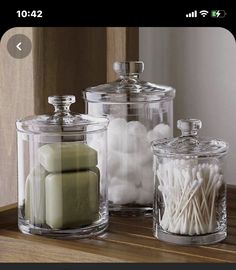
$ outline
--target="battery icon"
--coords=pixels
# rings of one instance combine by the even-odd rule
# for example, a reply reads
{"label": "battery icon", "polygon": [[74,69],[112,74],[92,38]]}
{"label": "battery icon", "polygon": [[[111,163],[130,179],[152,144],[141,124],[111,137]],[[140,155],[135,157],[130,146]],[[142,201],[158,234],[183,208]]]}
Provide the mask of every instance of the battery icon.
{"label": "battery icon", "polygon": [[227,15],[226,14],[225,10],[212,10],[211,13],[211,17],[214,18],[223,18]]}

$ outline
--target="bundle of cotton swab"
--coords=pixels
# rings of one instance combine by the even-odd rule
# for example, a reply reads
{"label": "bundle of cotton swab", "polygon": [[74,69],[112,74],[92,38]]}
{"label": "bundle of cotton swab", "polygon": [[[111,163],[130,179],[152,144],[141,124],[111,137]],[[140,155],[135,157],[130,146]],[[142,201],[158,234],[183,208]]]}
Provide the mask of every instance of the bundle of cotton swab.
{"label": "bundle of cotton swab", "polygon": [[[159,163],[156,171],[157,181],[157,187],[163,198],[163,215],[159,217],[161,226],[163,229],[172,233],[190,235],[196,235],[210,233],[215,231],[217,227],[217,211],[216,206],[220,188],[223,184],[223,176],[220,172],[219,165],[207,163],[198,164],[197,160],[176,160],[164,159],[163,163]],[[159,207],[162,208],[161,204]]]}

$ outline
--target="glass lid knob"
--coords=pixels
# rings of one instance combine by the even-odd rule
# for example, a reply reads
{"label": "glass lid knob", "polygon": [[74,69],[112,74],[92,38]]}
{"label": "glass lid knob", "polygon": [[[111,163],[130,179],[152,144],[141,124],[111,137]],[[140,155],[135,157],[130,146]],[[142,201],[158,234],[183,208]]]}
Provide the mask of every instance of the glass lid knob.
{"label": "glass lid knob", "polygon": [[117,74],[122,76],[127,75],[137,75],[143,72],[144,70],[144,62],[140,61],[126,61],[122,62],[114,62],[113,67],[113,69]]}
{"label": "glass lid knob", "polygon": [[199,128],[200,130],[202,126],[202,124],[201,120],[197,119],[181,119],[177,121],[177,128],[181,130],[182,133],[181,136],[196,136],[198,132]]}
{"label": "glass lid knob", "polygon": [[48,103],[53,105],[54,107],[55,113],[60,112],[70,112],[70,105],[74,103],[75,103],[76,99],[74,95],[64,95],[60,96],[49,96],[48,99]]}

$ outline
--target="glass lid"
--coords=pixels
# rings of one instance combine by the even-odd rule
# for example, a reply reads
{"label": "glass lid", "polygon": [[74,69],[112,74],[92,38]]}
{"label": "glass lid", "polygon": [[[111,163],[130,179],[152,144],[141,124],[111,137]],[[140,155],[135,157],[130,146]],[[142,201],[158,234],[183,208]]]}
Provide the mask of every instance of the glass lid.
{"label": "glass lid", "polygon": [[87,115],[74,113],[70,111],[70,105],[76,101],[75,96],[71,95],[66,95],[62,96],[48,96],[48,103],[54,105],[54,113],[51,115],[46,115],[30,116],[23,119],[17,120],[16,125],[18,131],[39,133],[42,132],[48,133],[53,132],[75,132],[84,131],[88,132],[91,131],[95,131],[106,128],[108,124],[108,119],[104,117],[94,117]]}
{"label": "glass lid", "polygon": [[144,63],[141,61],[131,61],[127,62],[115,62],[113,65],[113,69],[119,77],[116,81],[109,83],[96,86],[85,89],[84,93],[84,100],[91,102],[114,103],[124,103],[147,102],[151,102],[168,99],[173,99],[175,96],[175,89],[169,86],[158,85],[153,83],[143,81],[139,79],[139,75],[143,72],[144,68]]}
{"label": "glass lid", "polygon": [[168,156],[186,158],[193,157],[205,157],[221,155],[226,154],[228,150],[228,144],[224,141],[208,137],[199,137],[198,134],[199,129],[202,127],[202,122],[197,119],[182,119],[177,121],[177,126],[181,131],[182,133],[180,137],[169,139],[157,140],[152,142],[152,146],[153,152],[159,156],[168,157]]}

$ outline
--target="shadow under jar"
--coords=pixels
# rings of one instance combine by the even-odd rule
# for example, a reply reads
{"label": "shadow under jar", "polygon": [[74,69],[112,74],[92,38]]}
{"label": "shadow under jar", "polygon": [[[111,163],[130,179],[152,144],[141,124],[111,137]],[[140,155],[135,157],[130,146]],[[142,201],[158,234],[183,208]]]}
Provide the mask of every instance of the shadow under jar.
{"label": "shadow under jar", "polygon": [[75,96],[50,96],[48,99],[49,103],[54,105],[56,111],[51,115],[46,115],[32,116],[16,121],[17,131],[18,157],[18,224],[19,228],[23,233],[44,235],[54,237],[83,237],[92,236],[100,233],[106,229],[108,225],[107,175],[107,139],[106,137],[108,121],[106,118],[97,118],[70,112],[70,105],[75,102]]}
{"label": "shadow under jar", "polygon": [[143,81],[139,79],[139,75],[143,72],[144,67],[144,63],[140,61],[134,61],[132,62],[115,62],[113,68],[119,78],[113,82],[85,89],[84,96],[86,107],[86,112],[95,116],[105,116],[109,118],[108,135],[108,189],[109,209],[111,214],[126,215],[140,215],[152,213],[153,195],[153,172],[152,168],[153,160],[150,144],[151,140],[172,137],[173,133],[173,99],[175,95],[175,90],[171,87],[159,85]]}
{"label": "shadow under jar", "polygon": [[187,245],[196,245],[211,244],[221,241],[227,237],[226,192],[226,184],[224,180],[224,159],[228,150],[228,144],[223,141],[206,137],[199,137],[197,133],[202,124],[200,120],[194,119],[183,119],[178,121],[178,127],[182,133],[180,137],[172,139],[166,139],[152,142],[154,158],[155,192],[154,197],[153,226],[154,236],[163,241],[179,244]]}

